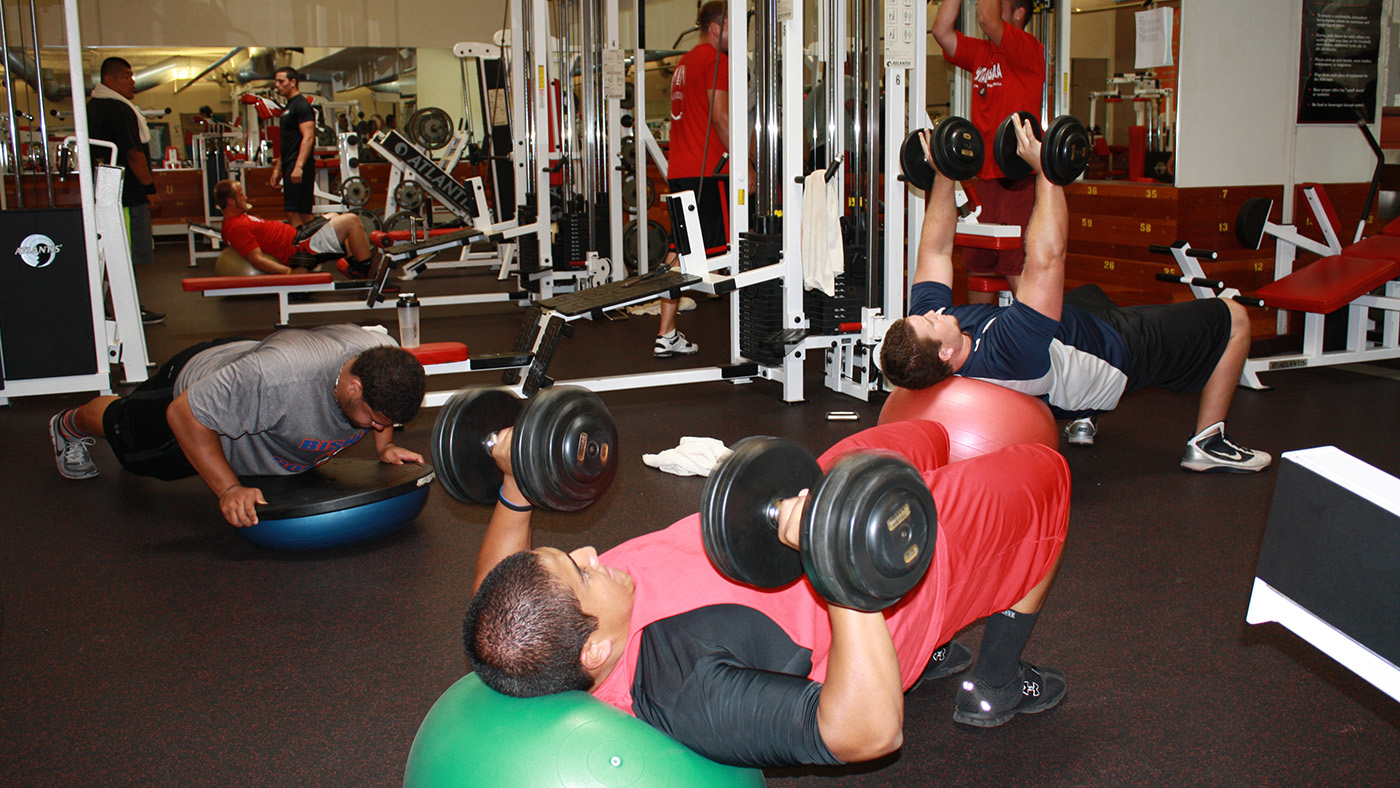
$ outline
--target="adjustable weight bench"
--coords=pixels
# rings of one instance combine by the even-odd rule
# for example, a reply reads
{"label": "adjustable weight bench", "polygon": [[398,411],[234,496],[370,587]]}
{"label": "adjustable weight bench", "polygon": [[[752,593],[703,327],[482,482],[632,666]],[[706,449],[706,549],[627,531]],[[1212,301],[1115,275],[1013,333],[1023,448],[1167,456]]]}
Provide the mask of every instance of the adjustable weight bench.
{"label": "adjustable weight bench", "polygon": [[[471,358],[467,344],[459,342],[436,342],[403,349],[415,356],[423,366],[427,375],[453,374],[524,367],[533,361],[533,353],[517,353],[491,354]],[[454,394],[455,390],[427,392],[424,397],[423,407],[440,407]]]}
{"label": "adjustable weight bench", "polygon": [[291,304],[290,295],[323,292],[347,292],[367,291],[370,285],[369,280],[334,281],[331,274],[323,272],[276,275],[194,277],[182,279],[182,289],[187,292],[198,292],[207,297],[274,294],[278,297],[279,315],[277,326],[287,326],[292,314],[306,312],[355,310],[368,308],[362,298],[350,301],[316,304]]}
{"label": "adjustable weight bench", "polygon": [[[1344,254],[1324,257],[1257,290],[1256,295],[1266,306],[1304,312],[1304,346],[1301,353],[1247,359],[1241,375],[1241,384],[1255,389],[1266,388],[1257,378],[1259,372],[1400,358],[1400,280],[1400,258],[1370,258]],[[1344,307],[1349,309],[1345,350],[1323,351],[1324,316]],[[1369,309],[1383,310],[1382,324],[1375,326],[1369,315]],[[1380,328],[1379,342],[1371,340],[1369,334],[1373,328]],[[1383,295],[1369,295],[1372,291],[1383,287]]]}

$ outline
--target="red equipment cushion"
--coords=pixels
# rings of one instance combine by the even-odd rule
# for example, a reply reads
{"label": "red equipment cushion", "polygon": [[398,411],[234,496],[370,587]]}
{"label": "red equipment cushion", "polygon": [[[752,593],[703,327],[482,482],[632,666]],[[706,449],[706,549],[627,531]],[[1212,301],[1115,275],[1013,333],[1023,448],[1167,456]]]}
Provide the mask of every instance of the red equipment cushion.
{"label": "red equipment cushion", "polygon": [[300,273],[298,274],[273,274],[258,276],[223,276],[186,278],[182,280],[182,289],[188,292],[200,292],[208,290],[215,290],[268,287],[293,287],[320,284],[328,284],[333,281],[330,273]]}
{"label": "red equipment cushion", "polygon": [[1007,250],[1020,248],[1022,239],[1018,236],[1001,236],[997,237],[963,233],[957,233],[955,237],[955,244],[959,246],[984,249],[1001,250]]}
{"label": "red equipment cushion", "polygon": [[1400,237],[1382,234],[1369,237],[1345,247],[1341,250],[1344,256],[1388,260],[1400,260]]}
{"label": "red equipment cushion", "polygon": [[1330,256],[1321,259],[1256,291],[1256,296],[1264,300],[1268,306],[1322,314],[1330,313],[1346,305],[1358,297],[1374,289],[1400,273],[1400,261],[1336,256]]}
{"label": "red equipment cushion", "polygon": [[456,342],[438,342],[424,344],[411,348],[403,349],[415,356],[422,365],[426,366],[434,364],[459,362],[469,360],[468,348],[464,343]]}
{"label": "red equipment cushion", "polygon": [[968,288],[970,291],[986,293],[997,293],[1011,290],[1004,277],[994,276],[968,275]]}

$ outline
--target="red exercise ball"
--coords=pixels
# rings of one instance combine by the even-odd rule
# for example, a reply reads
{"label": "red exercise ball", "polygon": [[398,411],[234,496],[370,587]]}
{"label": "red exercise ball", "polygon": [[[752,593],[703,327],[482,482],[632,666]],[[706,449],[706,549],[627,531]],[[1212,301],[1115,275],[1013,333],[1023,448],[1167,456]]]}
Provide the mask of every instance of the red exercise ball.
{"label": "red exercise ball", "polygon": [[951,460],[955,462],[993,452],[1012,445],[1038,443],[1059,450],[1059,436],[1055,421],[1047,405],[1039,399],[984,381],[953,376],[927,389],[915,390],[897,388],[891,393],[881,411],[879,423],[913,420],[926,420],[941,423],[948,432],[951,445]]}

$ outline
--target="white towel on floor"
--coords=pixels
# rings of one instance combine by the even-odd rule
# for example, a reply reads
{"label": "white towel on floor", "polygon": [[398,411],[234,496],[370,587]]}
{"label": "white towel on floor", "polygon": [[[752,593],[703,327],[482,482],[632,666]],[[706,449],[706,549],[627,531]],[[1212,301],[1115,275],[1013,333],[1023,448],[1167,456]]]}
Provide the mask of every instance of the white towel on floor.
{"label": "white towel on floor", "polygon": [[681,437],[679,446],[654,454],[643,454],[643,463],[667,473],[682,476],[708,476],[715,466],[732,452],[719,440],[706,437],[688,437]]}
{"label": "white towel on floor", "polygon": [[834,178],[827,182],[824,170],[818,170],[805,177],[801,234],[801,248],[803,264],[803,284],[806,289],[818,289],[830,296],[835,296],[835,277],[844,272],[844,259],[842,233],[839,220],[842,213],[840,202],[839,184]]}

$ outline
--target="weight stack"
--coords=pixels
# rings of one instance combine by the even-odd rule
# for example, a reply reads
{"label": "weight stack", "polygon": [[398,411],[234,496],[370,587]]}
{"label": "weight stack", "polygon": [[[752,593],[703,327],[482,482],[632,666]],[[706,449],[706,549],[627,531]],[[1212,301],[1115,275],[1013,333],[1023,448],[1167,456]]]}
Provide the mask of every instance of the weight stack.
{"label": "weight stack", "polygon": [[595,199],[594,244],[594,250],[602,257],[612,259],[611,240],[611,223],[607,208],[608,204],[607,193],[599,193]]}
{"label": "weight stack", "polygon": [[[741,354],[752,361],[769,366],[782,364],[783,346],[767,341],[786,327],[782,321],[783,293],[781,280],[773,280],[744,288],[740,292],[739,342]],[[747,271],[773,264],[781,261],[782,245],[782,233],[749,232],[740,234],[739,247],[739,271]]]}
{"label": "weight stack", "polygon": [[817,289],[804,291],[804,309],[814,334],[827,335],[839,333],[840,324],[861,321],[861,309],[865,306],[867,294],[867,260],[864,245],[847,245],[844,249],[844,259],[845,273],[835,276],[835,294],[830,296]]}
{"label": "weight stack", "polygon": [[[539,293],[539,280],[531,280],[530,275],[541,271],[539,240],[536,234],[530,233],[517,237],[518,249],[518,279],[522,290]],[[518,205],[516,212],[521,224],[527,225],[535,221],[536,212],[533,203]]]}
{"label": "weight stack", "polygon": [[586,262],[587,240],[587,214],[570,214],[561,217],[558,221],[553,247],[554,261],[553,269],[557,271],[566,271],[583,266]]}

